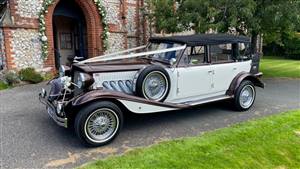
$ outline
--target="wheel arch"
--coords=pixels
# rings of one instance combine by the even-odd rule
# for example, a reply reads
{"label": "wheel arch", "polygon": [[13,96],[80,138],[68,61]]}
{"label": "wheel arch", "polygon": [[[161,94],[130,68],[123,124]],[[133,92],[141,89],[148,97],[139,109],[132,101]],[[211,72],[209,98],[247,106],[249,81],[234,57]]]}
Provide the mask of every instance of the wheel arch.
{"label": "wheel arch", "polygon": [[265,84],[256,76],[252,74],[244,72],[243,72],[239,74],[233,79],[233,80],[230,85],[226,93],[226,94],[230,96],[234,96],[234,95],[236,91],[240,85],[244,80],[248,80],[252,82],[255,86],[262,88],[266,87],[265,86]]}
{"label": "wheel arch", "polygon": [[70,108],[71,107],[68,111],[67,115],[68,121],[68,128],[74,125],[74,123],[75,119],[81,108],[85,107],[89,105],[93,104],[97,102],[101,102],[106,101],[113,103],[119,107],[125,117],[126,115],[126,114],[130,113],[130,112],[125,105],[122,104],[118,99],[114,98],[95,97],[95,98],[83,102],[79,102],[75,104],[74,105],[74,101],[69,104],[71,104]]}

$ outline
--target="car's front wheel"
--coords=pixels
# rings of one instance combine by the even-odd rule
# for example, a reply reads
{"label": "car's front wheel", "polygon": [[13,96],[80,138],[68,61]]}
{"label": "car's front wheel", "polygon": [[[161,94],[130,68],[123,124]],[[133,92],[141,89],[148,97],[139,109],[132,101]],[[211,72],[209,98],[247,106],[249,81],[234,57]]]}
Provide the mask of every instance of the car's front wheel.
{"label": "car's front wheel", "polygon": [[89,146],[99,146],[104,145],[112,141],[118,134],[122,126],[123,122],[123,117],[122,112],[117,105],[111,102],[103,101],[101,102],[96,102],[89,105],[80,110],[77,115],[75,119],[75,123],[74,125],[76,134],[83,143]]}
{"label": "car's front wheel", "polygon": [[254,84],[250,81],[246,80],[241,83],[236,92],[234,98],[234,104],[236,109],[240,111],[244,111],[250,109],[254,103],[256,95],[256,92]]}

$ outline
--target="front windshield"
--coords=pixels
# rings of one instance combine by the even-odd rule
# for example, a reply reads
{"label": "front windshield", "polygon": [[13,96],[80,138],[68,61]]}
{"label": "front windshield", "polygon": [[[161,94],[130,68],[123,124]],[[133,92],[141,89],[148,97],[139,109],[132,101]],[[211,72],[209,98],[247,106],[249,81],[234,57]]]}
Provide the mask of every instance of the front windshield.
{"label": "front windshield", "polygon": [[101,56],[102,57],[96,57],[85,60],[86,61],[81,61],[82,64],[91,62],[100,61],[114,60],[119,59],[130,58],[134,58],[136,57],[144,59],[150,59],[156,61],[168,63],[173,64],[178,60],[180,55],[186,47],[186,45],[168,42],[169,43],[163,42],[165,43],[149,43],[149,44],[145,46],[141,46],[134,48]]}
{"label": "front windshield", "polygon": [[170,43],[150,43],[144,50],[144,52],[155,52],[148,55],[141,56],[141,57],[150,59],[163,61],[168,63],[173,59],[174,61],[178,60],[179,55],[180,55],[183,50],[181,47],[183,46],[182,44]]}

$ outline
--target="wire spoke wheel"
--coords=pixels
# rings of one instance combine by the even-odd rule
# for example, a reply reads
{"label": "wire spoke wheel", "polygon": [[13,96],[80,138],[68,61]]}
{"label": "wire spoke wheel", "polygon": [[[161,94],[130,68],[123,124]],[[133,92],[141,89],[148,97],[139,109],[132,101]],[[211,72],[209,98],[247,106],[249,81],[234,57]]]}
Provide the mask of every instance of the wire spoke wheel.
{"label": "wire spoke wheel", "polygon": [[143,85],[142,84],[143,89],[142,90],[145,97],[150,100],[157,101],[158,101],[165,97],[168,91],[168,88],[169,86],[167,78],[162,72],[158,71],[154,71],[150,73],[144,78]]}
{"label": "wire spoke wheel", "polygon": [[97,110],[90,114],[85,123],[84,128],[86,135],[89,139],[95,142],[104,142],[110,139],[114,136],[117,131],[119,123],[119,120],[117,115],[113,110],[106,108],[102,108]]}

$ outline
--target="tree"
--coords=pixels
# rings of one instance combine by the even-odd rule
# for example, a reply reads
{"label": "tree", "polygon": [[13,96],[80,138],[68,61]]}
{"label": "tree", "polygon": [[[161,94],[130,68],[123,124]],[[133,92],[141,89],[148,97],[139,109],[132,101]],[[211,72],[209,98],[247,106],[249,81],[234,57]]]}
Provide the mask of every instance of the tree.
{"label": "tree", "polygon": [[227,32],[230,28],[234,27],[241,34],[246,34],[245,30],[247,29],[246,27],[253,16],[253,13],[255,9],[255,2],[252,0],[186,0],[182,2],[178,12],[181,14],[181,20],[185,28],[189,28],[193,29],[197,32],[201,32],[201,33],[205,32],[210,28],[217,30],[219,32]]}
{"label": "tree", "polygon": [[206,32],[209,28],[213,28],[220,32],[228,32],[228,28],[234,28],[241,34],[252,36],[252,50],[257,52],[257,41],[258,35],[264,34],[267,43],[273,42],[280,44],[285,35],[300,29],[300,1],[296,0],[184,0],[181,4],[179,11],[181,18],[181,22],[186,29],[194,29],[198,32]]}
{"label": "tree", "polygon": [[151,21],[149,21],[151,25],[153,25],[158,33],[170,33],[177,32],[181,30],[178,25],[179,21],[177,15],[175,7],[175,2],[177,1],[171,0],[146,0],[145,3],[146,5],[143,10],[145,15]]}
{"label": "tree", "polygon": [[252,22],[250,26],[251,28],[252,42],[253,51],[257,51],[256,46],[257,38],[259,34],[264,34],[264,36],[266,43],[271,43],[282,44],[283,39],[286,34],[291,34],[289,33],[294,32],[299,28],[300,20],[300,1],[296,0],[255,0],[256,4],[256,9],[254,13]]}

